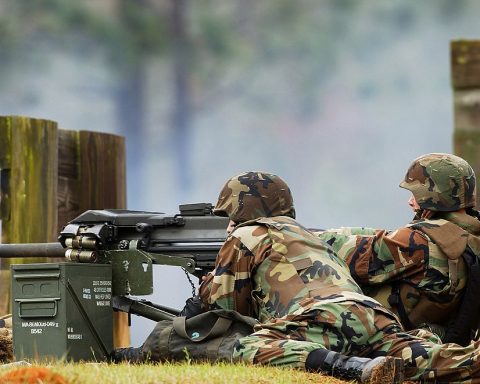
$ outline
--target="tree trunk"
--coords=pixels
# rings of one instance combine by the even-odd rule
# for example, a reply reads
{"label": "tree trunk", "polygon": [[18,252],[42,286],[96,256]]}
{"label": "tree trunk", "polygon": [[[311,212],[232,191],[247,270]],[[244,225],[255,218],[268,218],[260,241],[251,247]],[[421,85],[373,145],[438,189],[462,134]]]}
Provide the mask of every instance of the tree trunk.
{"label": "tree trunk", "polygon": [[[129,177],[128,183],[131,188],[141,188],[142,183],[140,170],[144,162],[144,137],[146,130],[145,108],[146,68],[145,62],[146,52],[139,52],[140,46],[124,48],[128,50],[118,57],[114,58],[117,71],[118,84],[114,90],[115,113],[118,133],[126,138],[126,155],[127,173]],[[118,16],[127,33],[135,36],[137,27],[135,20],[130,16],[132,6],[129,2],[119,1],[117,5]],[[148,2],[144,0],[135,0],[135,7],[142,8],[149,7]],[[134,196],[138,195],[139,191],[128,191]]]}
{"label": "tree trunk", "polygon": [[[141,174],[139,171],[144,163],[144,153],[143,146],[144,144],[145,122],[144,98],[145,78],[143,62],[137,61],[124,70],[119,86],[116,88],[114,97],[115,101],[116,117],[119,134],[126,138],[127,173],[129,178],[128,183],[133,188],[141,188]],[[139,192],[134,190],[129,192],[133,196],[137,196]]]}
{"label": "tree trunk", "polygon": [[191,55],[190,46],[187,38],[185,18],[186,14],[186,0],[171,0],[172,39],[174,43],[173,68],[173,107],[171,121],[172,136],[174,152],[174,157],[176,160],[176,172],[178,179],[178,186],[179,195],[182,199],[187,194],[190,189],[191,184],[190,165],[190,144],[192,112],[191,103],[190,74],[189,59]]}

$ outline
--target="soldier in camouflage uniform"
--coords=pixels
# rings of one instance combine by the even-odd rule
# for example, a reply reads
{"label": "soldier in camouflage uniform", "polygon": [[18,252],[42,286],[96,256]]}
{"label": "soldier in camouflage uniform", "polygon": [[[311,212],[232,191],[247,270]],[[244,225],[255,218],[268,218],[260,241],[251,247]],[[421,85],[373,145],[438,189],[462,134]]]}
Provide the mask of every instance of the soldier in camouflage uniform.
{"label": "soldier in camouflage uniform", "polygon": [[[478,258],[480,254],[480,223],[477,212],[473,208],[475,204],[475,175],[469,164],[459,157],[449,154],[434,153],[421,156],[413,161],[400,185],[414,194],[409,202],[416,211],[415,220],[407,226],[391,231],[366,228],[342,228],[318,233],[319,237],[331,245],[338,256],[346,262],[352,276],[365,292],[398,315],[406,329],[425,327],[435,330],[444,341],[468,345],[478,326],[480,284]],[[470,289],[466,288],[470,281]]]}
{"label": "soldier in camouflage uniform", "polygon": [[[347,265],[337,257],[330,246],[296,222],[292,198],[288,187],[278,176],[257,172],[250,172],[231,178],[221,192],[214,213],[228,217],[236,224],[218,255],[214,272],[208,276],[200,288],[200,294],[206,309],[218,308],[233,309],[245,315],[252,315],[261,321],[253,334],[241,339],[234,352],[234,358],[258,364],[268,364],[342,373],[349,367],[343,354],[377,359],[384,356],[397,357],[383,365],[396,372],[388,378],[396,383],[401,381],[398,360],[404,363],[406,376],[411,379],[435,382],[480,382],[480,342],[475,342],[464,348],[454,344],[443,345],[437,335],[425,330],[404,332],[396,316],[376,301],[366,296],[351,276]],[[356,378],[365,381],[356,370]],[[360,373],[367,371],[362,365]]]}

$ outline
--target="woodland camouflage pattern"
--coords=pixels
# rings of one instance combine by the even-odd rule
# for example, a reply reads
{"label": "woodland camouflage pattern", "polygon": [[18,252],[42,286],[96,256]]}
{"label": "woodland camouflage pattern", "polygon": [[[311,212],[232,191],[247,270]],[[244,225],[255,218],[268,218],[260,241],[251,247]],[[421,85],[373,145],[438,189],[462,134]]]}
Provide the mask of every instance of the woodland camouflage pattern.
{"label": "woodland camouflage pattern", "polygon": [[419,327],[425,323],[445,325],[449,318],[456,310],[465,291],[468,274],[462,255],[468,246],[475,256],[480,257],[480,221],[474,217],[462,212],[445,212],[473,206],[475,201],[475,175],[469,164],[459,157],[449,154],[434,153],[421,156],[414,160],[400,186],[411,190],[422,209],[437,211],[431,220],[417,220],[406,226],[390,232],[385,230],[366,228],[341,228],[318,233],[319,237],[330,244],[338,256],[346,262],[355,281],[361,285],[365,293],[375,298],[385,306],[398,314],[398,307],[390,299],[396,285],[400,290],[400,296],[408,318],[403,324],[406,328]]}
{"label": "woodland camouflage pattern", "polygon": [[475,206],[475,175],[473,170],[469,164],[463,159],[454,155],[443,153],[431,153],[420,157],[413,161],[408,170],[404,179],[400,184],[400,187],[410,190],[421,208],[433,211],[455,211],[461,208],[471,207]]}
{"label": "woodland camouflage pattern", "polygon": [[214,212],[218,216],[228,217],[235,222],[239,223],[260,217],[268,217],[285,215],[290,217],[295,218],[295,211],[293,205],[293,199],[289,188],[285,182],[279,177],[272,174],[261,172],[247,172],[236,176],[227,181],[220,194]]}
{"label": "woodland camouflage pattern", "polygon": [[458,307],[466,286],[467,272],[462,255],[468,245],[474,254],[480,257],[480,221],[464,213],[441,213],[438,219],[421,220],[391,232],[366,228],[340,228],[316,233],[320,238],[328,243],[339,257],[346,262],[352,276],[368,296],[372,296],[384,306],[398,314],[396,307],[390,305],[389,298],[392,293],[392,282],[399,285],[401,298],[412,327],[418,327],[425,323],[444,324]]}
{"label": "woodland camouflage pattern", "polygon": [[442,345],[438,336],[424,330],[404,332],[396,316],[374,300],[362,294],[360,287],[352,278],[346,265],[325,242],[304,228],[291,218],[284,217],[256,218],[237,226],[227,239],[217,258],[215,269],[200,287],[200,295],[206,309],[217,308],[233,309],[244,315],[252,315],[261,321],[253,334],[241,339],[234,352],[234,358],[258,364],[281,365],[304,368],[308,354],[315,349],[324,348],[344,354],[372,358],[388,354],[405,360],[407,375],[410,379],[447,382],[480,382],[480,345],[478,341],[465,348],[452,344]]}
{"label": "woodland camouflage pattern", "polygon": [[346,266],[332,251],[329,247],[289,217],[261,218],[245,223],[234,230],[219,253],[215,272],[202,284],[200,294],[208,308],[217,307],[236,310],[243,314],[256,316],[262,323],[255,328],[255,333],[242,339],[234,352],[234,358],[258,364],[284,365],[303,368],[309,352],[322,347],[344,354],[372,358],[387,354],[404,359],[409,379],[449,382],[469,382],[470,372],[480,376],[480,362],[476,361],[480,353],[480,344],[476,343],[464,349],[454,344],[442,345],[438,336],[423,330],[404,332],[395,315],[385,309],[374,300],[362,294],[358,285],[351,279]]}
{"label": "woodland camouflage pattern", "polygon": [[[297,311],[303,312],[305,300],[310,303],[312,297],[335,301],[364,299],[361,289],[352,279],[344,262],[337,257],[328,246],[311,233],[298,225],[293,219],[284,216],[273,218],[262,218],[239,225],[227,239],[217,259],[215,276],[210,276],[213,280],[208,293],[208,301],[226,309],[234,309],[243,314],[253,315],[263,322],[275,317],[281,317]],[[205,291],[207,284],[203,284],[201,289]],[[255,276],[251,275],[252,270],[256,270]],[[322,290],[317,289],[318,284]]]}

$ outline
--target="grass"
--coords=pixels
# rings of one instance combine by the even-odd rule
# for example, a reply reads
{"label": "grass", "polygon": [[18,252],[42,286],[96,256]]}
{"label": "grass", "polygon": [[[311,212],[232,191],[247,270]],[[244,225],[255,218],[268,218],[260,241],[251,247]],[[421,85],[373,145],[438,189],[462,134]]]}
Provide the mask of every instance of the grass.
{"label": "grass", "polygon": [[[50,370],[63,376],[69,384],[128,384],[132,383],[153,384],[161,383],[172,384],[197,384],[201,383],[218,384],[228,383],[237,384],[253,383],[266,384],[282,384],[297,383],[306,384],[311,383],[334,384],[342,384],[347,383],[332,377],[298,370],[236,364],[175,364],[171,363],[134,365],[126,364],[113,365],[102,363],[60,363],[48,364]],[[2,382],[2,375],[21,367],[4,367],[0,366],[0,382]],[[38,384],[49,384],[47,380]]]}

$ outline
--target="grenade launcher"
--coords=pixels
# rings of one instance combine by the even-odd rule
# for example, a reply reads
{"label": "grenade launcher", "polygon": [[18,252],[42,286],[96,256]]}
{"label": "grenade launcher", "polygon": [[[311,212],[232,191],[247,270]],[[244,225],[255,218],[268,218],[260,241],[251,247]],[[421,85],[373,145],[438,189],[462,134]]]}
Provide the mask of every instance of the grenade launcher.
{"label": "grenade launcher", "polygon": [[[150,212],[122,210],[89,210],[68,223],[59,234],[59,243],[27,244],[0,244],[0,257],[65,257],[65,263],[24,264],[12,265],[12,307],[19,334],[24,331],[35,335],[48,333],[51,328],[66,324],[67,342],[87,339],[86,333],[91,334],[92,343],[101,345],[100,354],[107,354],[109,348],[103,346],[102,333],[96,329],[95,323],[103,307],[139,315],[155,321],[169,319],[178,314],[178,310],[130,297],[153,294],[153,264],[176,266],[183,268],[193,289],[194,285],[189,275],[200,278],[214,267],[216,256],[225,239],[228,219],[212,215],[212,205],[207,203],[181,205],[178,214],[172,215]],[[73,326],[77,318],[88,324]],[[72,355],[74,359],[90,357],[81,355]],[[28,356],[27,350],[21,356]]]}

